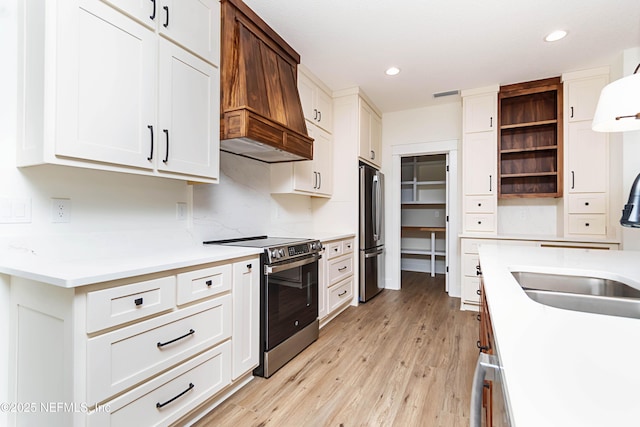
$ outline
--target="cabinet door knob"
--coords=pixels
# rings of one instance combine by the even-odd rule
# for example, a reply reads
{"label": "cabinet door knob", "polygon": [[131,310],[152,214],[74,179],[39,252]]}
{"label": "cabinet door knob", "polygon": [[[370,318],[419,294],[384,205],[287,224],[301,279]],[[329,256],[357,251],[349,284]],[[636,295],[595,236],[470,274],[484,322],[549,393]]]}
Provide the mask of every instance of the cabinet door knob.
{"label": "cabinet door knob", "polygon": [[142,305],[143,303],[143,298],[138,298],[134,300],[135,305],[138,306]]}
{"label": "cabinet door knob", "polygon": [[585,206],[589,206],[589,202],[585,202]]}
{"label": "cabinet door knob", "polygon": [[585,223],[585,226],[588,227],[590,226],[590,223]]}
{"label": "cabinet door knob", "polygon": [[246,266],[248,270],[251,270],[252,268],[252,264],[247,264]]}
{"label": "cabinet door knob", "polygon": [[478,203],[478,207],[481,207],[483,205],[480,203]]}
{"label": "cabinet door knob", "polygon": [[205,282],[206,286],[210,287],[208,286],[212,286],[212,280],[208,280]]}
{"label": "cabinet door knob", "polygon": [[478,225],[481,225],[482,223],[482,221],[478,221]]}

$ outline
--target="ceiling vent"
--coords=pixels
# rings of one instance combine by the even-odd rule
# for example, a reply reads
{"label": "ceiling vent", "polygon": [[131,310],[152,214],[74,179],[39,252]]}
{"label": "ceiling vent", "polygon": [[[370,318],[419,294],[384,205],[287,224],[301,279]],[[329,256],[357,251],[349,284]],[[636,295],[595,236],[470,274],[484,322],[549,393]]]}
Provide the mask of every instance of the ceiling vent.
{"label": "ceiling vent", "polygon": [[457,90],[450,90],[452,91],[447,91],[443,92],[435,93],[433,95],[434,98],[438,98],[456,95],[459,95],[461,91]]}

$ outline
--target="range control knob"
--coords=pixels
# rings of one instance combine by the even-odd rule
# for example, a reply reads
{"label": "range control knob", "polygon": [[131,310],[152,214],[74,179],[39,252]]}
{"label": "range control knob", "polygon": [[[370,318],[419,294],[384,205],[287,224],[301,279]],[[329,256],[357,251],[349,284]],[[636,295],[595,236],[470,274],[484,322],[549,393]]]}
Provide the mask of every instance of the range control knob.
{"label": "range control knob", "polygon": [[285,255],[285,250],[282,248],[278,250],[278,256],[279,254],[278,258],[284,257]]}
{"label": "range control knob", "polygon": [[279,251],[277,249],[273,249],[270,254],[271,256],[271,258],[275,259],[279,258]]}
{"label": "range control knob", "polygon": [[319,249],[319,243],[317,242],[312,242],[311,245],[310,244],[312,250],[316,250]]}

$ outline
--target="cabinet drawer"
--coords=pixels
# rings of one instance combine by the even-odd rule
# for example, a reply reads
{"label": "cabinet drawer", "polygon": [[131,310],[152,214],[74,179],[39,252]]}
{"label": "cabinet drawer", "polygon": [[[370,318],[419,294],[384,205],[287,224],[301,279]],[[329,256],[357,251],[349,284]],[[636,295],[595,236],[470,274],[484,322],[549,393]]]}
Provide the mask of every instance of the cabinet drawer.
{"label": "cabinet drawer", "polygon": [[353,239],[348,239],[350,240],[346,240],[342,241],[343,251],[344,254],[353,253],[354,249],[354,243]]}
{"label": "cabinet drawer", "polygon": [[469,254],[478,254],[478,246],[484,242],[491,243],[493,242],[486,240],[466,239],[462,239],[462,253]]}
{"label": "cabinet drawer", "polygon": [[232,264],[228,264],[177,274],[177,304],[180,305],[215,295],[230,290],[232,285]]}
{"label": "cabinet drawer", "polygon": [[158,317],[89,339],[87,346],[87,399],[92,402],[98,402],[132,386],[157,373],[181,362],[187,358],[217,344],[231,336],[232,320],[231,295],[226,295],[221,297]]}
{"label": "cabinet drawer", "polygon": [[494,213],[496,209],[495,208],[495,198],[491,196],[468,196],[464,199],[466,200],[465,207],[465,211],[469,213]]}
{"label": "cabinet drawer", "polygon": [[353,274],[353,256],[349,255],[329,261],[328,266],[329,286]]}
{"label": "cabinet drawer", "polygon": [[326,246],[325,252],[327,257],[327,259],[332,259],[337,257],[341,255],[343,255],[343,248],[342,241],[337,241],[333,242],[329,242]]}
{"label": "cabinet drawer", "polygon": [[569,214],[569,234],[596,235],[606,235],[606,215],[602,214],[582,215]]}
{"label": "cabinet drawer", "polygon": [[462,299],[464,303],[479,304],[480,302],[480,297],[478,293],[480,286],[480,279],[476,277],[463,277],[462,286]]}
{"label": "cabinet drawer", "polygon": [[175,306],[175,276],[170,276],[157,279],[125,285],[87,293],[87,332],[89,333],[114,326],[168,310]]}
{"label": "cabinet drawer", "polygon": [[477,276],[477,267],[479,263],[479,254],[463,254],[462,258],[463,272],[464,276],[475,277]]}
{"label": "cabinet drawer", "polygon": [[109,411],[94,412],[87,416],[87,423],[89,427],[105,427],[109,426],[132,427],[159,425],[165,426],[173,423],[224,388],[231,382],[231,342],[227,342],[207,351],[179,366],[147,382],[125,394],[107,403]]}
{"label": "cabinet drawer", "polygon": [[465,214],[465,228],[467,231],[488,232],[495,232],[494,218],[495,220],[495,214]]}
{"label": "cabinet drawer", "polygon": [[353,297],[353,277],[349,277],[343,281],[329,288],[329,312],[331,312],[340,306],[351,301]]}
{"label": "cabinet drawer", "polygon": [[606,213],[606,199],[605,194],[569,194],[569,213],[574,214],[593,213],[602,214]]}

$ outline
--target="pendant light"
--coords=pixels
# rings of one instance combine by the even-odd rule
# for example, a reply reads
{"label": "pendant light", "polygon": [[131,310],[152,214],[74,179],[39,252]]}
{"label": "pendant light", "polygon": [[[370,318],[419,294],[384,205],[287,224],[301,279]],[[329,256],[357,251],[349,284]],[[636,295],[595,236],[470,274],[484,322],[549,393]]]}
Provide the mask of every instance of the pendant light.
{"label": "pendant light", "polygon": [[[592,124],[592,130],[599,132],[618,132],[640,130],[640,76],[639,72],[640,65],[639,63],[633,74],[613,82],[604,87],[601,92]],[[633,182],[628,201],[624,208],[620,222],[621,226],[640,228],[640,173]]]}

